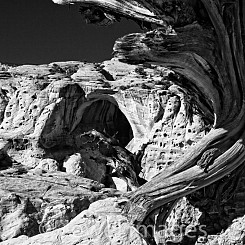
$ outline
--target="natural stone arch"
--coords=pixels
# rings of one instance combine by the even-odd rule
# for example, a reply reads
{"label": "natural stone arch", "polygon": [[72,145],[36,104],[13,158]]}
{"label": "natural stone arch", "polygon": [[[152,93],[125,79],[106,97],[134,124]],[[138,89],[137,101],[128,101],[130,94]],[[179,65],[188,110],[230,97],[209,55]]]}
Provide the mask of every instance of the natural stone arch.
{"label": "natural stone arch", "polygon": [[77,124],[75,132],[85,132],[94,129],[102,133],[108,134],[108,135],[117,139],[122,146],[126,146],[133,138],[133,133],[132,126],[129,121],[125,114],[121,111],[116,102],[113,98],[105,96],[99,97],[91,101],[85,102],[81,107],[79,111],[79,115],[80,119],[78,124]]}
{"label": "natural stone arch", "polygon": [[[73,146],[73,139],[75,135],[94,129],[114,137],[120,142],[122,146],[126,146],[134,137],[135,131],[133,123],[127,114],[127,111],[120,107],[117,102],[116,99],[109,95],[97,94],[90,94],[85,97],[85,94],[82,88],[77,84],[65,86],[65,84],[58,89],[57,100],[53,107],[51,114],[44,120],[39,141],[44,148],[50,148],[59,145],[66,145]],[[103,110],[103,102],[108,110],[103,112],[102,118],[96,117],[97,110]],[[109,116],[115,116],[117,117],[110,121]],[[111,126],[106,125],[106,119],[111,125]],[[94,119],[96,120],[98,125],[96,126]],[[106,115],[111,110],[111,114]],[[120,134],[119,138],[117,134]]]}

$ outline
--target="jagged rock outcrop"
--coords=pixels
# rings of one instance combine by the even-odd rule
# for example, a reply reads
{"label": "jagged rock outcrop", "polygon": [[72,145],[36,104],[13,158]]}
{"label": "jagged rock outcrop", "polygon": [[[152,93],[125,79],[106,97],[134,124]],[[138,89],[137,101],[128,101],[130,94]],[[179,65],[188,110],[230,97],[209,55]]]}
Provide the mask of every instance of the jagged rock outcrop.
{"label": "jagged rock outcrop", "polygon": [[229,245],[234,244],[243,244],[244,242],[244,221],[245,217],[244,216],[234,220],[231,226],[224,232],[219,235],[210,236],[209,239],[209,244],[213,245],[218,244],[225,244]]}
{"label": "jagged rock outcrop", "polygon": [[82,212],[78,215],[68,224],[62,228],[29,238],[26,235],[19,238],[3,242],[2,245],[12,245],[17,243],[22,245],[35,244],[63,244],[95,244],[99,245],[110,244],[125,244],[125,239],[129,244],[138,245],[147,245],[147,243],[137,229],[131,224],[127,220],[125,216],[121,215],[121,209],[117,205],[116,198],[108,198],[108,199],[95,202],[90,205],[89,209]]}
{"label": "jagged rock outcrop", "polygon": [[60,172],[45,173],[44,171],[29,170],[24,166],[17,166],[3,170],[0,173],[1,194],[0,205],[0,214],[1,218],[0,225],[0,237],[1,241],[22,235],[33,236],[45,231],[49,231],[63,226],[83,210],[87,209],[90,204],[95,201],[109,196],[99,192],[104,185],[89,179],[79,178]]}

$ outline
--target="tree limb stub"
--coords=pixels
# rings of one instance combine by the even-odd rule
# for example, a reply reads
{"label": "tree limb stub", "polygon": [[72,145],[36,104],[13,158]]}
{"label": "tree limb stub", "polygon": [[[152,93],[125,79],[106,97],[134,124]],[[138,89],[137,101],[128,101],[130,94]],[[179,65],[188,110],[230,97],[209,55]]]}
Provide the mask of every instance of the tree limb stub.
{"label": "tree limb stub", "polygon": [[132,63],[153,63],[168,67],[181,76],[188,80],[188,85],[182,84],[189,92],[196,91],[200,100],[196,101],[198,107],[208,115],[212,113],[214,118],[213,129],[188,152],[180,159],[165,169],[150,181],[134,191],[126,194],[130,201],[125,210],[128,214],[139,213],[132,216],[132,220],[140,221],[153,210],[176,199],[189,194],[218,180],[227,175],[244,163],[245,157],[245,149],[244,145],[245,135],[245,95],[244,36],[245,17],[243,1],[236,0],[229,2],[222,0],[203,0],[199,1],[191,0],[167,0],[159,1],[155,0],[145,1],[141,0],[133,1],[115,0],[96,0],[92,1],[80,0],[53,0],[54,2],[67,4],[77,2],[90,7],[98,7],[108,13],[124,16],[137,20],[158,24],[162,28],[145,33],[130,34],[116,41],[114,48],[114,55],[125,62]]}
{"label": "tree limb stub", "polygon": [[[164,18],[160,19],[156,18],[156,17],[155,13],[151,11],[151,9],[144,8],[139,2],[133,1],[119,0],[121,1],[113,0],[53,0],[54,3],[61,4],[72,4],[77,3],[81,4],[82,7],[92,8],[97,7],[97,11],[103,9],[104,14],[105,13],[119,14],[122,16],[135,19],[152,23],[162,26],[166,26],[166,20],[165,22]],[[104,19],[108,16],[105,14]]]}

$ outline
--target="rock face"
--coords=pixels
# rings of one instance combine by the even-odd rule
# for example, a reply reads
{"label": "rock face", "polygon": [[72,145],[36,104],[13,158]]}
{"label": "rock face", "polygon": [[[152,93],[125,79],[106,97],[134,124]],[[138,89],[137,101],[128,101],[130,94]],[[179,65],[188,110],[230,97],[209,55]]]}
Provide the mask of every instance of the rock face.
{"label": "rock face", "polygon": [[[5,210],[2,214],[2,228],[1,239],[5,240],[22,235],[32,236],[42,232],[51,231],[64,226],[82,210],[87,208],[91,202],[111,196],[119,195],[111,187],[123,192],[135,189],[172,164],[194,145],[209,131],[210,120],[194,107],[195,98],[173,83],[172,71],[161,66],[129,65],[113,59],[99,64],[77,62],[68,62],[52,63],[48,65],[7,67],[9,76],[1,77],[1,93],[6,96],[6,102],[3,108],[3,119],[1,125],[1,172],[0,181],[4,182],[2,204]],[[185,232],[175,230],[176,223],[186,227],[203,224],[208,225],[213,223],[213,218],[209,218],[210,207],[199,216],[192,205],[181,199],[167,221],[168,239],[186,241]],[[86,177],[106,186],[101,193],[93,192],[101,187],[88,187],[91,191],[87,193],[79,183]],[[13,178],[17,186],[32,186],[31,190],[21,188],[21,194],[16,186],[13,190],[11,185],[6,185],[6,178]],[[232,219],[219,228],[209,228],[212,234],[226,228]],[[201,208],[193,197],[190,202]],[[72,196],[65,190],[69,186]],[[190,244],[197,240],[188,239]],[[181,210],[194,210],[189,213]],[[54,184],[50,190],[50,181]],[[45,182],[43,187],[38,185]],[[148,243],[151,238],[147,235]]]}
{"label": "rock face", "polygon": [[[18,166],[18,168],[16,167],[1,171],[0,181],[1,183],[1,190],[0,213],[1,217],[0,226],[1,227],[0,236],[1,241],[22,235],[32,236],[41,233],[39,232],[49,231],[66,224],[79,213],[83,210],[88,208],[89,204],[96,200],[107,197],[105,194],[97,192],[104,186],[97,182],[82,178],[78,179],[71,175],[65,173],[59,172],[46,173],[34,170],[30,171],[23,166],[23,167]],[[54,222],[54,216],[57,222],[55,225],[51,223]]]}
{"label": "rock face", "polygon": [[101,245],[108,244],[125,244],[126,239],[128,244],[141,245],[147,245],[147,243],[139,232],[132,225],[128,223],[126,217],[121,214],[120,208],[116,207],[116,202],[115,198],[109,198],[105,200],[98,201],[90,205],[89,209],[82,212],[77,216],[68,224],[62,228],[54,230],[54,231],[38,235],[30,238],[21,236],[19,239],[14,239],[1,243],[4,245],[10,245],[18,243],[22,245],[35,244],[53,244],[57,243],[62,244],[96,244]]}
{"label": "rock face", "polygon": [[208,125],[206,125],[203,117],[196,111],[190,111],[189,108],[192,108],[193,98],[190,96],[186,96],[176,85],[172,85],[160,98],[162,109],[162,115],[158,117],[150,133],[149,141],[145,144],[144,153],[141,160],[141,165],[143,168],[143,172],[142,176],[146,179],[149,180],[159,172],[171,164],[183,154],[189,147],[194,145],[206,134]]}
{"label": "rock face", "polygon": [[[13,159],[31,167],[37,166],[44,157],[54,159],[59,163],[64,162],[66,157],[76,153],[78,147],[84,158],[85,152],[81,148],[88,139],[81,139],[83,133],[94,129],[115,139],[116,142],[134,152],[141,151],[138,155],[142,162],[142,177],[148,180],[158,173],[165,165],[169,165],[173,160],[181,155],[188,146],[198,141],[206,132],[205,126],[207,126],[199,112],[192,112],[188,109],[193,98],[186,96],[176,85],[172,85],[168,76],[172,71],[158,66],[145,67],[141,65],[127,65],[116,60],[111,60],[99,65],[87,64],[76,62],[67,62],[38,66],[24,66],[9,68],[11,78],[2,79],[2,91],[8,91],[10,97],[4,111],[4,118],[0,128],[2,137],[11,142],[8,153]],[[15,92],[10,89],[15,85]],[[17,149],[20,154],[15,154]],[[88,154],[88,146],[86,146],[86,150]],[[160,146],[161,152],[157,151]]]}
{"label": "rock face", "polygon": [[[3,137],[11,141],[11,147],[22,153],[12,157],[17,161],[32,167],[36,167],[44,156],[54,159],[60,163],[65,161],[65,158],[79,150],[83,157],[87,154],[95,154],[89,152],[88,146],[83,146],[84,150],[80,149],[86,139],[81,140],[79,135],[93,129],[112,137],[122,146],[124,146],[132,152],[139,152],[137,157],[141,162],[141,177],[149,180],[166,166],[171,164],[177,158],[190,146],[194,144],[208,131],[207,124],[199,111],[190,111],[194,98],[186,94],[177,86],[173,84],[169,76],[172,72],[165,68],[156,66],[128,65],[114,59],[97,65],[74,62],[60,63],[38,66],[24,66],[8,68],[13,77],[4,79],[5,91],[11,92],[10,86],[16,85],[16,89],[5,108],[4,119],[0,127]],[[99,175],[102,179],[106,171],[104,166]],[[78,171],[82,175],[84,166]],[[8,154],[15,154],[15,150]]]}
{"label": "rock face", "polygon": [[[144,33],[129,34],[117,40],[113,49],[115,59],[98,64],[74,61],[53,63],[44,65],[0,66],[0,180],[1,184],[0,215],[0,238],[3,244],[163,244],[234,244],[243,242],[244,196],[244,117],[245,82],[243,45],[245,20],[242,1],[225,2],[220,0],[182,1],[149,1],[131,0],[109,1],[59,0],[53,2],[61,4],[81,3],[81,12],[89,23],[107,25],[119,20],[121,16],[131,18],[148,30]],[[152,31],[153,24],[159,27]]]}

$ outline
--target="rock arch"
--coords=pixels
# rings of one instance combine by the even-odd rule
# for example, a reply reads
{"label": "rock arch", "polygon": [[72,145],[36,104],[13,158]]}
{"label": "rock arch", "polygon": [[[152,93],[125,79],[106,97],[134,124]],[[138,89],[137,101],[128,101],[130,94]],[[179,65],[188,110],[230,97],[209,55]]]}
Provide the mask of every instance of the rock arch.
{"label": "rock arch", "polygon": [[109,95],[97,94],[95,95],[92,93],[86,96],[81,87],[76,84],[62,87],[59,88],[60,93],[50,115],[45,120],[42,130],[39,142],[43,148],[50,148],[59,145],[73,146],[74,142],[73,138],[77,135],[94,129],[111,137],[115,137],[124,148],[134,137],[134,130],[133,123],[129,118],[126,111],[119,106],[116,99]]}
{"label": "rock arch", "polygon": [[91,101],[85,102],[81,107],[79,111],[79,115],[80,119],[77,125],[76,122],[76,128],[73,132],[85,132],[94,129],[100,132],[116,138],[122,146],[126,146],[133,138],[133,132],[132,127],[127,117],[120,109],[117,103],[114,98],[109,98],[106,96],[101,97],[97,98]]}

